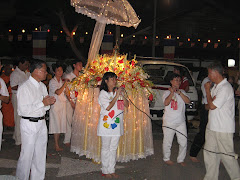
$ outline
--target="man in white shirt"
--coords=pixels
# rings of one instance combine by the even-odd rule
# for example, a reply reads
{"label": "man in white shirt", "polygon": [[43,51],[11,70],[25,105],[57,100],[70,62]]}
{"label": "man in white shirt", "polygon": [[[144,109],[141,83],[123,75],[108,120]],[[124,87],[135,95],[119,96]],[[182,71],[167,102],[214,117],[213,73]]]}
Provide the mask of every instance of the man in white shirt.
{"label": "man in white shirt", "polygon": [[[0,110],[2,105],[1,106],[1,102],[3,102],[8,103],[9,101],[9,93],[5,83],[3,79],[1,77],[0,80]],[[1,110],[0,113],[0,151],[1,149],[2,140],[3,126],[3,116]],[[0,71],[2,67],[1,62],[0,60]]]}
{"label": "man in white shirt", "polygon": [[18,89],[17,95],[18,101],[18,113],[21,118],[20,122],[20,126],[22,141],[21,151],[17,166],[16,175],[20,180],[28,180],[30,175],[30,179],[35,180],[43,180],[45,177],[46,157],[47,143],[47,129],[46,125],[45,118],[46,111],[50,109],[50,105],[55,104],[55,98],[48,96],[47,88],[41,81],[46,79],[47,72],[46,67],[46,63],[41,60],[34,60],[31,64],[30,71],[31,75],[27,81],[21,85]]}
{"label": "man in white shirt", "polygon": [[17,112],[17,91],[19,86],[23,83],[29,78],[30,74],[27,70],[29,67],[29,60],[25,57],[21,57],[23,58],[20,58],[18,65],[15,70],[11,73],[10,80],[10,84],[12,91],[12,102],[14,110],[14,116],[15,128],[13,137],[15,140],[15,144],[17,145],[21,145],[21,141],[20,126],[20,118]]}
{"label": "man in white shirt", "polygon": [[[75,102],[76,98],[75,95],[75,91],[67,91],[70,92],[66,94],[68,99],[67,104],[67,127],[65,135],[64,144],[68,146],[70,146],[71,133],[71,129],[73,114],[75,107]],[[79,74],[83,67],[83,64],[81,60],[75,60],[72,62],[72,66],[73,70],[71,73],[65,75],[64,79],[70,81],[71,81],[75,78],[79,76],[81,74]]]}
{"label": "man in white shirt", "polygon": [[[211,83],[209,82],[205,84],[206,95],[209,108],[209,112],[208,121],[205,138],[205,149],[210,151],[204,151],[204,159],[206,170],[206,174],[204,180],[218,180],[220,160],[223,163],[231,179],[240,180],[240,171],[239,167],[238,162],[234,157],[235,155],[233,141],[233,134],[235,131],[235,104],[233,88],[227,80],[223,78],[223,68],[221,64],[213,63],[208,68],[208,76],[210,80],[214,83],[214,85],[210,92]],[[219,152],[225,154],[216,154]]]}

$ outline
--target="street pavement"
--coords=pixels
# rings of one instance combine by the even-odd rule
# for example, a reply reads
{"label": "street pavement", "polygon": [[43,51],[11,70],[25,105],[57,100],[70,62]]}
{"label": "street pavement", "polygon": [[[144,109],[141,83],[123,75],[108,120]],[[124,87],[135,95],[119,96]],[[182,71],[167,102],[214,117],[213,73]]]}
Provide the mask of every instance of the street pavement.
{"label": "street pavement", "polygon": [[[149,156],[145,159],[133,160],[126,163],[117,163],[116,168],[116,173],[120,175],[119,179],[126,180],[202,180],[205,173],[205,168],[203,160],[203,152],[201,151],[198,157],[201,163],[192,163],[189,157],[189,149],[191,145],[189,141],[187,155],[185,161],[188,166],[183,167],[176,163],[178,151],[178,146],[176,138],[175,138],[173,143],[171,160],[175,161],[175,165],[169,166],[164,163],[162,159],[162,142],[163,136],[160,121],[153,121],[152,124],[153,128],[154,150],[154,155]],[[61,144],[64,149],[62,152],[58,153],[54,150],[54,140],[52,135],[49,136],[47,155],[46,180],[85,180],[100,180],[105,178],[101,176],[100,165],[95,163],[83,156],[79,157],[77,154],[70,152],[70,147],[67,147]],[[15,180],[16,166],[20,151],[20,147],[15,145],[12,138],[13,130],[4,130],[3,137],[2,149],[0,152],[0,180]],[[220,168],[219,180],[228,180],[230,179],[223,165],[221,163]],[[240,138],[236,133],[234,139],[236,153],[240,155]],[[198,129],[190,129],[188,136],[190,140],[193,140],[195,134],[197,133]],[[192,121],[195,126],[199,125],[199,121]],[[238,122],[236,122],[236,132],[238,132]],[[61,143],[63,140],[63,134],[60,138]]]}

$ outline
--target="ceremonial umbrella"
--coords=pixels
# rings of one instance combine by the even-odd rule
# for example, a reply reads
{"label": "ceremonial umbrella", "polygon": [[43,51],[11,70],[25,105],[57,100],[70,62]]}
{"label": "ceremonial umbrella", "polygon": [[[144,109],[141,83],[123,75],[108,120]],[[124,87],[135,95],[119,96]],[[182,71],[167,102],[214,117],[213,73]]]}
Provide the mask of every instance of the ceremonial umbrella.
{"label": "ceremonial umbrella", "polygon": [[122,26],[131,27],[137,28],[137,27],[141,20],[138,18],[134,10],[127,0],[71,0],[71,5],[76,8],[75,9],[76,12],[81,13],[97,21],[94,30],[88,55],[88,63],[86,67],[86,70],[90,61],[91,62],[94,58],[95,58],[99,51],[102,41],[104,34],[106,24],[114,24]]}

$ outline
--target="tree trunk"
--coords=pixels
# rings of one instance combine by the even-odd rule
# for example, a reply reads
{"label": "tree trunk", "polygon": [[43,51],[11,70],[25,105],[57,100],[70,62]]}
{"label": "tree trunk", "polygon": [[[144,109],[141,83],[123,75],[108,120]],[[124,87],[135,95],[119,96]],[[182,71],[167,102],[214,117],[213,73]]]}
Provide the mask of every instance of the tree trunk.
{"label": "tree trunk", "polygon": [[83,63],[86,63],[86,59],[84,58],[82,54],[78,49],[76,46],[76,45],[73,38],[73,32],[75,32],[77,30],[78,26],[77,24],[71,32],[70,32],[66,24],[64,16],[62,12],[58,13],[56,13],[60,19],[62,27],[67,36],[70,38],[70,45],[73,51],[77,58],[83,61]]}

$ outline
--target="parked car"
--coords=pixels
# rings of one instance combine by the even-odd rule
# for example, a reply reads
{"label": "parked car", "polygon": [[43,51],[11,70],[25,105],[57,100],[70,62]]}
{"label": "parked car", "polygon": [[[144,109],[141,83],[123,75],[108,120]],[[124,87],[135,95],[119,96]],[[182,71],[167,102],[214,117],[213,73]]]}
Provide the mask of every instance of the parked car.
{"label": "parked car", "polygon": [[169,61],[149,60],[144,60],[138,59],[138,65],[139,65],[143,68],[145,72],[149,74],[150,76],[149,80],[151,80],[154,84],[154,85],[153,89],[156,95],[156,97],[154,101],[150,103],[150,113],[152,116],[153,120],[161,120],[163,115],[164,108],[164,104],[162,100],[162,96],[165,89],[166,90],[170,87],[170,83],[169,78],[170,76],[173,72],[174,67],[179,67],[183,73],[185,77],[187,77],[189,81],[189,90],[187,93],[190,98],[190,104],[186,104],[186,108],[188,120],[192,120],[197,114],[198,95],[197,92],[195,82],[194,82],[189,70],[186,66]]}

